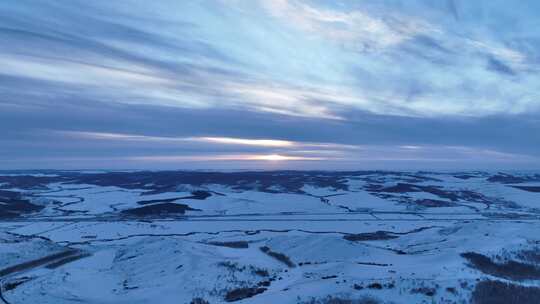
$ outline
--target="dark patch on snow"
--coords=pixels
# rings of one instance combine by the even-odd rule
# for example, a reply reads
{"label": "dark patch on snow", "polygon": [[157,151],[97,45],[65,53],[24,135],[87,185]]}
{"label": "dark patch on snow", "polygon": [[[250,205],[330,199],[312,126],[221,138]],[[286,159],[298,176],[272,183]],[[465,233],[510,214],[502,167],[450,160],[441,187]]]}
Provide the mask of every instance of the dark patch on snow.
{"label": "dark patch on snow", "polygon": [[441,207],[452,207],[457,206],[456,204],[451,202],[433,199],[421,199],[419,200],[415,200],[415,204],[420,206],[432,208]]}
{"label": "dark patch on snow", "polygon": [[323,298],[312,298],[307,301],[299,302],[299,304],[380,304],[380,301],[370,296],[363,296],[360,298],[352,298],[340,296],[334,296],[330,295]]}
{"label": "dark patch on snow", "polygon": [[177,191],[179,186],[188,185],[195,187],[214,184],[223,185],[241,191],[254,190],[271,193],[291,193],[304,194],[301,188],[305,185],[311,185],[317,187],[326,187],[336,190],[348,191],[347,176],[359,174],[355,172],[343,172],[309,171],[304,172],[294,171],[248,172],[205,172],[183,171],[138,171],[136,172],[112,172],[92,174],[81,174],[73,176],[75,182],[103,186],[115,186],[127,189],[143,189],[148,191],[144,194],[153,194]]}
{"label": "dark patch on snow", "polygon": [[73,262],[82,258],[84,258],[89,256],[91,255],[86,253],[82,253],[80,254],[73,255],[62,259],[49,264],[45,266],[46,268],[51,269],[55,269],[66,264]]}
{"label": "dark patch on snow", "polygon": [[511,186],[511,187],[525,191],[529,192],[540,193],[540,186]]}
{"label": "dark patch on snow", "polygon": [[53,254],[37,259],[30,261],[25,262],[5,268],[0,270],[0,277],[6,276],[10,274],[34,268],[49,263],[69,257],[80,253],[80,251],[75,249],[68,249],[68,250],[61,252]]}
{"label": "dark patch on snow", "polygon": [[18,188],[28,190],[46,190],[48,189],[47,185],[51,183],[68,181],[71,178],[67,176],[40,176],[26,175],[4,176],[0,175],[0,187],[5,189],[10,188]]}
{"label": "dark patch on snow", "polygon": [[204,200],[209,197],[212,196],[212,193],[208,191],[204,191],[200,190],[202,191],[193,191],[191,196],[180,197],[165,199],[146,200],[138,201],[137,204],[141,205],[145,205],[157,203],[170,203],[179,200],[193,199],[194,200]]}
{"label": "dark patch on snow", "polygon": [[193,298],[190,303],[191,304],[210,304],[209,302],[202,298]]}
{"label": "dark patch on snow", "polygon": [[487,280],[479,282],[476,286],[471,296],[471,303],[480,304],[536,304],[540,303],[540,287],[529,287],[498,281]]}
{"label": "dark patch on snow", "polygon": [[322,280],[333,279],[339,277],[336,275],[328,275],[330,276],[325,276],[321,277]]}
{"label": "dark patch on snow", "polygon": [[33,279],[33,277],[29,277],[25,276],[25,277],[16,278],[10,281],[5,283],[3,286],[4,290],[7,291],[12,290],[16,288],[20,285]]}
{"label": "dark patch on snow", "polygon": [[140,217],[149,216],[171,215],[180,214],[185,214],[186,211],[200,211],[202,210],[192,208],[187,205],[183,204],[169,203],[163,203],[159,204],[155,204],[131,209],[123,210],[122,213],[127,215],[134,216],[142,216]]}
{"label": "dark patch on snow", "polygon": [[383,289],[383,285],[379,283],[375,282],[376,283],[372,283],[367,286],[367,288],[372,289],[376,289],[378,290]]}
{"label": "dark patch on snow", "polygon": [[277,252],[273,251],[267,246],[262,246],[264,247],[260,247],[260,250],[268,255],[285,264],[289,267],[291,268],[296,266],[289,257],[282,253]]}
{"label": "dark patch on snow", "polygon": [[435,288],[427,287],[419,287],[411,290],[411,293],[416,294],[423,294],[427,296],[432,297],[435,295],[437,290]]}
{"label": "dark patch on snow", "polygon": [[7,218],[16,217],[26,213],[30,213],[40,211],[45,207],[30,203],[30,201],[26,199],[23,199],[22,195],[19,192],[11,191],[0,190],[0,218]]}
{"label": "dark patch on snow", "polygon": [[348,234],[343,236],[344,239],[350,241],[367,241],[386,240],[395,239],[399,237],[399,236],[393,234],[393,233],[385,231],[377,231],[375,232],[364,233],[352,234]]}
{"label": "dark patch on snow", "polygon": [[227,292],[225,296],[225,301],[228,302],[232,302],[239,301],[244,299],[253,297],[266,291],[267,290],[266,288],[258,287],[241,287],[243,288],[239,288],[233,289]]}
{"label": "dark patch on snow", "polygon": [[227,241],[223,242],[217,241],[212,241],[207,243],[208,244],[216,246],[226,247],[233,248],[241,249],[245,248],[249,248],[249,243],[246,241]]}
{"label": "dark patch on snow", "polygon": [[507,184],[512,184],[528,182],[540,181],[540,174],[526,175],[515,175],[504,173],[500,173],[500,172],[488,178],[487,177],[487,181],[492,182]]}
{"label": "dark patch on snow", "polygon": [[540,268],[536,266],[512,260],[508,260],[500,263],[493,261],[490,257],[474,252],[467,252],[460,255],[467,259],[470,266],[486,274],[487,274],[506,279],[519,281],[528,280],[536,280],[540,279]]}

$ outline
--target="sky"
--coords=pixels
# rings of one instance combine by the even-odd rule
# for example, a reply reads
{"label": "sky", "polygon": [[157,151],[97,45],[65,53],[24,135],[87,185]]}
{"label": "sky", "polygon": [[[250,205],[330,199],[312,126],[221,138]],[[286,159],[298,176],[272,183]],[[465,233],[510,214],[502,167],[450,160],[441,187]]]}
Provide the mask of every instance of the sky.
{"label": "sky", "polygon": [[419,170],[540,169],[540,1],[470,0],[221,0],[159,1],[5,0],[0,2],[0,169],[192,169]]}

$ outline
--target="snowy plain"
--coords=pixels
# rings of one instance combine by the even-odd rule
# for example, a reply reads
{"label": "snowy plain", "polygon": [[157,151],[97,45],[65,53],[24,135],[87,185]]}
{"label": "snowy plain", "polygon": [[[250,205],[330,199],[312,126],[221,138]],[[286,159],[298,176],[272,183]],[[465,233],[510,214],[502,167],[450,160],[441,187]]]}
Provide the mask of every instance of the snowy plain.
{"label": "snowy plain", "polygon": [[[498,281],[518,286],[540,287],[540,175],[533,173],[464,172],[456,173],[419,172],[188,172],[58,172],[0,173],[0,246],[0,277],[2,302],[14,303],[307,303],[478,303],[478,283]],[[328,299],[338,299],[351,302],[332,302]],[[530,303],[540,303],[534,297]]]}

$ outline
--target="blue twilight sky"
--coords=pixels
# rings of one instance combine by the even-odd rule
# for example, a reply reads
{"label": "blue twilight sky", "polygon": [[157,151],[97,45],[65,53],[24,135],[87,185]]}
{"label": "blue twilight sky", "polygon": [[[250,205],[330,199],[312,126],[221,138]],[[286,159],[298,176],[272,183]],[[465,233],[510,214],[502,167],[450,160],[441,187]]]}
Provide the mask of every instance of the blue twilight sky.
{"label": "blue twilight sky", "polygon": [[540,167],[540,1],[398,0],[220,0],[160,1],[2,0],[0,8],[0,169],[27,168],[182,168],[220,169],[247,168],[275,169],[528,169]]}

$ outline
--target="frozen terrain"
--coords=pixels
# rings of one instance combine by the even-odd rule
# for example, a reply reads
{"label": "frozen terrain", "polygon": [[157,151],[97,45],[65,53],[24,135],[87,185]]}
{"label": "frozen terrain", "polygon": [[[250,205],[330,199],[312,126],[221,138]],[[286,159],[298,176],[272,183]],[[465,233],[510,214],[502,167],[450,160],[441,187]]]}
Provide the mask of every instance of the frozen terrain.
{"label": "frozen terrain", "polygon": [[532,172],[386,172],[382,171],[338,172],[188,172],[176,171],[94,172],[56,171],[22,172],[0,172],[0,303],[195,303],[454,303],[540,303],[540,173]]}

